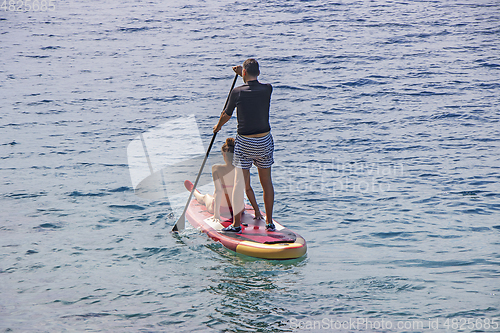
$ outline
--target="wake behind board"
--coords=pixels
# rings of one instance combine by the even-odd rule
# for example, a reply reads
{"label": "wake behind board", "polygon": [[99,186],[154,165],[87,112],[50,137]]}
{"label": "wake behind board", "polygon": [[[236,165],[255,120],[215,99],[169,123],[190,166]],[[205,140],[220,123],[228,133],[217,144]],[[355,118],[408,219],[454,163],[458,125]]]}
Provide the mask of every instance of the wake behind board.
{"label": "wake behind board", "polygon": [[251,206],[246,205],[241,218],[242,226],[242,231],[238,233],[234,232],[224,232],[221,229],[233,223],[229,212],[221,213],[221,222],[215,221],[212,214],[208,211],[204,204],[200,204],[195,198],[190,203],[186,212],[186,218],[193,227],[198,228],[214,240],[219,242],[227,248],[238,253],[258,258],[283,260],[299,258],[305,254],[307,250],[306,242],[304,238],[296,233],[286,228],[274,220],[276,231],[272,232],[266,230],[265,221],[257,219],[254,219],[255,213]]}

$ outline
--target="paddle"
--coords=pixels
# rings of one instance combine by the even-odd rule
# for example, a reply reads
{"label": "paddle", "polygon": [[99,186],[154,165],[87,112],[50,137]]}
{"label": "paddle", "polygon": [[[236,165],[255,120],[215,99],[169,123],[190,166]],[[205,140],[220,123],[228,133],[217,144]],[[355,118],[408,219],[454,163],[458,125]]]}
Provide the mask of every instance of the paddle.
{"label": "paddle", "polygon": [[[173,232],[177,232],[185,228],[185,214],[197,185],[209,154],[214,142],[217,133],[214,133],[201,166],[198,174],[186,204],[182,214],[172,229]],[[230,94],[234,87],[239,74],[236,74],[232,83],[232,85],[226,100],[223,110],[225,109],[227,105],[229,100]]]}

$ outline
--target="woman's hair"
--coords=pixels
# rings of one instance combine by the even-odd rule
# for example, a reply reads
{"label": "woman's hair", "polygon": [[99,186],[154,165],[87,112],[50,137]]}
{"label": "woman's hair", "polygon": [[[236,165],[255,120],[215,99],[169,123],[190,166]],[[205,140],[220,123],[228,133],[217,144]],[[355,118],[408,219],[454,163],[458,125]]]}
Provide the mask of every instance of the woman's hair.
{"label": "woman's hair", "polygon": [[227,152],[234,153],[235,139],[230,137],[231,138],[227,138],[225,143],[223,144],[221,149],[223,152]]}

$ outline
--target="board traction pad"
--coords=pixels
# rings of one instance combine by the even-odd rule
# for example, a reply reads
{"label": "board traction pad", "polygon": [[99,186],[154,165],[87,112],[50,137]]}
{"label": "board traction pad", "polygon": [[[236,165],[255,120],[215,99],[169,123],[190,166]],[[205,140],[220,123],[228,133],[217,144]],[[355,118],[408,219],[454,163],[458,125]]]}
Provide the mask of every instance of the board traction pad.
{"label": "board traction pad", "polygon": [[[253,214],[249,214],[247,210],[242,216],[242,222],[248,223],[248,226],[242,226],[242,232],[225,232],[221,229],[232,224],[232,219],[221,217],[220,223],[214,221],[213,216],[204,219],[203,222],[214,229],[219,234],[241,241],[249,241],[262,244],[294,243],[296,240],[296,234],[288,229],[285,228],[278,224],[276,224],[276,231],[267,231],[265,227],[265,222],[261,220],[255,220]],[[211,214],[206,210],[205,206],[197,203],[194,203],[199,210],[199,214]]]}

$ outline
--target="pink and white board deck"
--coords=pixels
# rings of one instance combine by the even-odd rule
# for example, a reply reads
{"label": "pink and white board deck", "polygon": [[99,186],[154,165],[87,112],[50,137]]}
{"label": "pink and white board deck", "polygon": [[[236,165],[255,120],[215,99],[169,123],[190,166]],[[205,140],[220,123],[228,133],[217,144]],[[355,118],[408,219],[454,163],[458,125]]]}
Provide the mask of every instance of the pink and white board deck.
{"label": "pink and white board deck", "polygon": [[221,222],[215,221],[212,214],[206,210],[205,205],[199,203],[194,198],[190,203],[186,212],[186,218],[191,225],[205,233],[214,240],[219,242],[227,248],[235,252],[254,257],[268,259],[276,259],[281,260],[298,258],[304,255],[307,251],[307,247],[305,239],[296,233],[286,228],[274,220],[273,221],[276,227],[276,231],[267,231],[265,227],[265,221],[258,219],[254,219],[255,214],[252,206],[246,205],[245,210],[242,215],[242,224],[247,224],[248,226],[242,226],[242,231],[238,233],[234,232],[225,232],[221,229],[228,226],[232,223],[230,212],[221,215]]}

